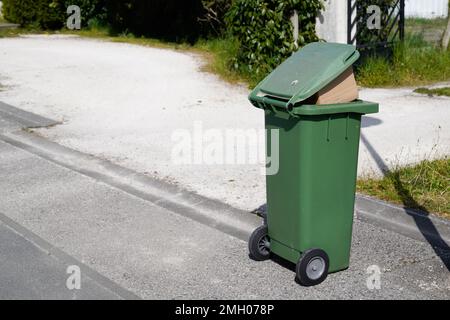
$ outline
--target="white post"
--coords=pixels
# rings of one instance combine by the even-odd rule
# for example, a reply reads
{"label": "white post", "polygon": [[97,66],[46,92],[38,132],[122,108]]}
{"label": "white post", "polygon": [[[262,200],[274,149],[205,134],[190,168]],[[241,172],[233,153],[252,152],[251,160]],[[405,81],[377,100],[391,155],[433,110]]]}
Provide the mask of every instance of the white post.
{"label": "white post", "polygon": [[293,36],[297,49],[298,47],[299,29],[299,19],[298,12],[296,11],[294,11],[290,19],[291,22],[293,26]]}
{"label": "white post", "polygon": [[348,39],[347,29],[348,23],[347,14],[347,0],[324,0],[325,9],[320,13],[316,21],[316,32],[319,38],[328,42],[347,43]]}

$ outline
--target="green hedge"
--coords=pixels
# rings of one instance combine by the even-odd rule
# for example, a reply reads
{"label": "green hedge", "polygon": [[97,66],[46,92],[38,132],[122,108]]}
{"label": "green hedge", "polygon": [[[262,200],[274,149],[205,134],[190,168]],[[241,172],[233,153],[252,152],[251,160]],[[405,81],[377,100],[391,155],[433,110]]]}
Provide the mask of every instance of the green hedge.
{"label": "green hedge", "polygon": [[186,40],[193,41],[201,36],[215,36],[223,34],[225,30],[224,16],[232,4],[233,0],[112,0],[4,0],[4,8],[5,18],[10,21],[25,26],[33,26],[44,29],[59,29],[64,27],[67,17],[66,9],[70,5],[77,5],[81,8],[82,26],[86,27],[92,24],[108,24],[114,33],[131,33],[137,36],[146,36],[178,41]]}
{"label": "green hedge", "polygon": [[23,26],[34,26],[46,29],[57,29],[62,27],[63,23],[63,17],[60,10],[57,5],[54,4],[52,0],[3,0],[3,9],[2,9],[5,19],[11,22],[19,24]]}
{"label": "green hedge", "polygon": [[[258,77],[262,77],[304,44],[318,40],[315,31],[315,23],[318,12],[322,7],[321,0],[236,0],[227,15],[226,19],[230,32],[240,43],[238,55],[233,61],[233,68],[252,73]],[[299,32],[298,47],[293,37],[293,28],[290,19],[295,9],[299,16]]]}

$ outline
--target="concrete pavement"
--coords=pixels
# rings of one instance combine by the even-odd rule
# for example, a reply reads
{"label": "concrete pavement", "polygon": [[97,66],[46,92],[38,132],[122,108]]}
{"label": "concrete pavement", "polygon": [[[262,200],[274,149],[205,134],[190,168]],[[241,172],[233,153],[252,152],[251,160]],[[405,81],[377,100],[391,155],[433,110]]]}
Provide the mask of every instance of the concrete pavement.
{"label": "concrete pavement", "polygon": [[[326,282],[314,288],[304,288],[295,283],[292,265],[276,261],[256,262],[249,259],[244,238],[261,222],[254,215],[239,216],[239,210],[228,213],[228,219],[201,220],[208,206],[187,192],[171,193],[157,188],[139,189],[139,174],[131,175],[110,171],[94,175],[105,167],[103,160],[68,150],[33,134],[21,131],[11,120],[0,137],[0,189],[2,193],[0,204],[0,226],[6,245],[1,246],[3,261],[2,270],[12,271],[15,277],[0,277],[1,296],[45,298],[55,297],[72,298],[73,292],[65,292],[66,264],[88,267],[86,286],[82,286],[77,298],[90,297],[93,292],[98,298],[108,298],[112,287],[148,299],[320,299],[433,299],[450,297],[450,274],[445,265],[450,261],[450,251],[433,248],[426,242],[413,239],[374,225],[355,220],[351,267],[346,271],[330,275]],[[371,290],[367,288],[368,268],[375,265],[381,269],[381,290]],[[49,257],[39,255],[39,241],[26,241],[27,235],[31,234],[59,252],[66,254],[65,258],[54,259],[51,249],[44,250]],[[54,292],[39,289],[49,278],[53,279]],[[79,169],[86,161],[93,171]],[[42,294],[33,295],[26,288]],[[23,269],[15,266],[31,266]]]}

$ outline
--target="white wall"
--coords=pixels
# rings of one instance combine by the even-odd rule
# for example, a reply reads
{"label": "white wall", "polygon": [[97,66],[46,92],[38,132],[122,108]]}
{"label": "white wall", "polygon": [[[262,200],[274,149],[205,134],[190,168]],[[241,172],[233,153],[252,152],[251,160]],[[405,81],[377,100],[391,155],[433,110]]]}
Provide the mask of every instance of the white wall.
{"label": "white wall", "polygon": [[347,0],[324,0],[325,8],[322,12],[317,19],[316,24],[316,32],[319,38],[329,42],[347,43]]}
{"label": "white wall", "polygon": [[448,0],[405,0],[405,13],[406,17],[431,18],[448,17]]}

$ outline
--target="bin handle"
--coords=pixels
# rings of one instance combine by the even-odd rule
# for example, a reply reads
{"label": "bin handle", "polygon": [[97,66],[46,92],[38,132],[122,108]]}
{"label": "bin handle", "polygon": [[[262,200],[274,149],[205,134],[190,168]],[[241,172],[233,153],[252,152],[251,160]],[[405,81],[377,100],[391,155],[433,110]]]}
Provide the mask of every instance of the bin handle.
{"label": "bin handle", "polygon": [[267,105],[271,106],[271,110],[276,112],[276,110],[274,110],[273,106],[276,107],[280,108],[286,111],[287,111],[288,114],[293,117],[299,117],[293,113],[293,104],[292,104],[288,101],[283,101],[271,98],[267,96],[263,96],[265,97],[262,97],[262,102],[266,105]]}
{"label": "bin handle", "polygon": [[[289,107],[289,105],[288,101],[284,101],[276,99],[274,99],[269,96],[262,96],[252,95],[250,100],[254,101],[254,105],[258,107],[259,108],[263,108],[272,112],[277,113],[280,109],[286,112],[291,116],[294,117],[299,117],[293,111],[293,107]],[[263,107],[257,104],[261,103]]]}
{"label": "bin handle", "polygon": [[267,96],[263,96],[265,97],[262,97],[262,102],[265,104],[273,105],[274,106],[283,108],[287,108],[286,101],[283,101],[271,98]]}

